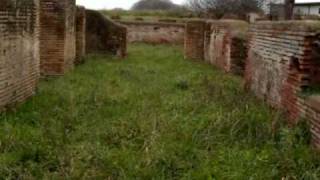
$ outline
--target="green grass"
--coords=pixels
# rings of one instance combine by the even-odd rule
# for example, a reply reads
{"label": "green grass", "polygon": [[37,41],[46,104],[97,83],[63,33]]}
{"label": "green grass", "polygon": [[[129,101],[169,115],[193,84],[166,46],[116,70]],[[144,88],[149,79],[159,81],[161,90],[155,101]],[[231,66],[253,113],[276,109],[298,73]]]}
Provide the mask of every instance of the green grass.
{"label": "green grass", "polygon": [[122,60],[107,56],[92,56],[87,58],[87,62],[65,76],[41,81],[37,95],[18,107],[0,115],[0,179],[213,179],[280,179],[284,177],[288,179],[320,179],[320,156],[312,151],[308,143],[308,134],[303,125],[293,129],[285,128],[281,115],[242,90],[242,80],[238,77],[227,75],[203,63],[184,60],[181,48],[176,46],[151,46],[142,44],[130,45],[128,59]]}
{"label": "green grass", "polygon": [[313,85],[311,86],[310,86],[306,88],[299,94],[300,96],[300,97],[304,98],[308,98],[308,97],[316,95],[320,95],[320,86],[318,85]]}

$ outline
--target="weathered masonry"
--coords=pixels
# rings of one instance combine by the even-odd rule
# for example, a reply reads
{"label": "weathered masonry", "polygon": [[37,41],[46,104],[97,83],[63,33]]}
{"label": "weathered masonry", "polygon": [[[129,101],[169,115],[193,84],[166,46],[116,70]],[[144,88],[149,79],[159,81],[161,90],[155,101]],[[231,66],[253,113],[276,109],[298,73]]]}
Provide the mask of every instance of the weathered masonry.
{"label": "weathered masonry", "polygon": [[185,31],[184,50],[185,58],[189,58],[193,59],[202,60],[204,59],[204,41],[205,25],[206,25],[205,21],[201,20],[191,20],[186,23]]}
{"label": "weathered masonry", "polygon": [[164,43],[173,44],[183,44],[184,40],[184,37],[185,27],[184,23],[168,22],[154,22],[134,21],[120,21],[118,22],[126,26],[128,30],[128,40],[130,43],[135,42],[140,42],[156,44],[166,44]]}
{"label": "weathered masonry", "polygon": [[97,11],[90,10],[86,10],[86,16],[87,20],[86,27],[86,53],[110,53],[122,57],[126,56],[127,50],[127,28],[105,17],[104,15]]}
{"label": "weathered masonry", "polygon": [[243,74],[245,65],[247,41],[246,36],[248,28],[248,24],[243,21],[232,20],[212,21],[196,20],[192,20],[187,22],[186,26],[185,47],[185,57],[187,58],[204,60],[209,63],[227,72],[231,72],[237,74]]}
{"label": "weathered masonry", "polygon": [[205,61],[227,72],[232,72],[232,73],[241,75],[244,73],[246,54],[247,56],[247,41],[246,37],[248,29],[248,25],[245,21],[229,20],[224,20],[222,21],[207,21],[205,30],[204,49],[204,57]]}
{"label": "weathered masonry", "polygon": [[39,68],[39,47],[38,34],[39,36],[38,27],[38,12],[39,0],[0,0],[0,76],[0,109],[2,109],[6,106],[21,102],[35,93],[36,86],[40,75]]}
{"label": "weathered masonry", "polygon": [[250,30],[250,45],[246,68],[246,86],[251,90],[259,97],[264,99],[272,105],[276,107],[283,108],[289,113],[291,119],[296,119],[305,113],[304,109],[305,105],[302,94],[318,84],[320,79],[319,55],[317,55],[318,48],[315,44],[319,37],[319,22],[315,21],[300,21],[290,22],[261,22],[252,26]]}
{"label": "weathered masonry", "polygon": [[320,23],[317,21],[291,21],[287,22],[260,22],[254,25],[250,29],[250,44],[246,66],[245,80],[246,82],[246,88],[255,93],[259,98],[263,99],[276,108],[283,109],[288,115],[291,124],[295,124],[298,119],[307,117],[310,121],[314,140],[320,146],[320,128],[319,103],[315,103],[320,99],[312,97],[309,101],[308,95],[314,90],[312,89],[320,84],[319,40],[320,30]]}
{"label": "weathered masonry", "polygon": [[75,64],[79,64],[83,63],[83,60],[86,53],[85,45],[86,43],[86,12],[85,8],[81,6],[77,6],[76,17],[76,57]]}
{"label": "weathered masonry", "polygon": [[308,119],[310,123],[313,143],[317,148],[320,148],[320,96],[311,96],[320,84],[320,23],[317,21],[297,21],[275,22],[259,22],[251,26],[249,32],[247,23],[239,21],[213,21],[191,20],[186,23],[185,48],[185,57],[193,59],[204,60],[209,63],[226,71],[240,74],[244,73],[245,79],[245,87],[272,106],[282,110],[288,115],[289,123],[295,125],[299,119],[304,118]]}
{"label": "weathered masonry", "polygon": [[76,56],[75,25],[75,21],[76,9],[75,0],[41,0],[40,3],[40,51],[41,71],[42,75],[62,75],[74,68],[73,67]]}

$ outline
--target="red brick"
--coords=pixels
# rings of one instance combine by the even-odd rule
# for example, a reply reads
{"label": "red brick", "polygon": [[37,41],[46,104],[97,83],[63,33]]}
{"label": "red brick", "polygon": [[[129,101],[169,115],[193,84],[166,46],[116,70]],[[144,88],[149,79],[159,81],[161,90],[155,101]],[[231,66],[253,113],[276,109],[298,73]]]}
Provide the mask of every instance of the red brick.
{"label": "red brick", "polygon": [[31,0],[18,3],[18,0],[0,0],[0,60],[0,109],[2,109],[6,106],[13,104],[22,102],[26,99],[34,94],[36,89],[40,74],[39,69],[39,65],[40,61],[39,56],[39,33],[38,29],[39,23],[39,17],[38,13],[39,7],[39,0]]}
{"label": "red brick", "polygon": [[[75,0],[40,0],[40,51],[41,73],[43,75],[62,75],[69,71],[73,69],[76,53],[75,26],[75,17],[76,9]],[[49,66],[54,65],[54,68]]]}

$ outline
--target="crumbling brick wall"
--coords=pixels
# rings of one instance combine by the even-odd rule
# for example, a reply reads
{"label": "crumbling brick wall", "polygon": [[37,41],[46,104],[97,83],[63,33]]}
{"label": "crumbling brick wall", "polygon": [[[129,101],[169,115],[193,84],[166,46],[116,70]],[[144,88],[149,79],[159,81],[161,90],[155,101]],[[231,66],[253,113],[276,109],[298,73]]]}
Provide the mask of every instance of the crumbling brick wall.
{"label": "crumbling brick wall", "polygon": [[86,37],[86,12],[85,8],[81,6],[77,6],[76,15],[76,59],[75,64],[79,64],[83,63],[86,47],[85,49]]}
{"label": "crumbling brick wall", "polygon": [[191,20],[186,23],[185,48],[185,57],[195,59],[199,59],[204,60],[209,63],[226,71],[227,72],[231,72],[237,74],[243,74],[245,65],[244,64],[246,58],[247,46],[247,41],[246,36],[248,28],[248,24],[244,21],[232,20],[215,21],[195,20]]}
{"label": "crumbling brick wall", "polygon": [[133,21],[119,21],[119,22],[127,27],[128,31],[128,40],[130,43],[135,42],[140,42],[156,44],[161,44],[165,43],[174,44],[183,44],[184,40],[185,25],[183,23],[163,22],[153,22]]}
{"label": "crumbling brick wall", "polygon": [[38,12],[39,0],[0,0],[0,109],[3,109],[5,106],[21,102],[34,94],[40,73],[39,70],[39,43],[38,38],[39,34],[38,29]]}
{"label": "crumbling brick wall", "polygon": [[304,116],[306,110],[305,101],[301,94],[308,89],[318,83],[320,66],[319,65],[319,57],[315,56],[315,43],[318,39],[318,33],[320,29],[319,22],[315,21],[290,21],[286,22],[260,22],[254,25],[250,29],[250,42],[245,74],[246,88],[250,90],[273,106],[282,109],[287,113],[292,124],[296,123],[299,118]]}
{"label": "crumbling brick wall", "polygon": [[209,63],[227,72],[233,72],[231,73],[242,75],[244,72],[245,62],[247,51],[246,37],[248,28],[248,24],[246,22],[237,20],[224,20],[220,21],[207,21],[206,23],[204,45],[204,59]]}
{"label": "crumbling brick wall", "polygon": [[75,19],[76,9],[75,0],[40,0],[40,50],[41,72],[44,75],[62,75],[73,68],[76,55],[75,25]]}
{"label": "crumbling brick wall", "polygon": [[86,53],[110,53],[122,57],[126,56],[127,52],[127,31],[126,27],[114,22],[106,17],[98,11],[90,10],[86,10],[86,16],[87,20],[86,27]]}

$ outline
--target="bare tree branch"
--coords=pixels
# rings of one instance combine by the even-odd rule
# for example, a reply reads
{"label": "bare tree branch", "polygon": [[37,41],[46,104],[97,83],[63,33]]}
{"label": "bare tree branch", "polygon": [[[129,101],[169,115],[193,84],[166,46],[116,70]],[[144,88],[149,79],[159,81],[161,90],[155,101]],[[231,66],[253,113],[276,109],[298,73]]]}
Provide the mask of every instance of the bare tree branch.
{"label": "bare tree branch", "polygon": [[188,0],[188,7],[195,12],[199,13],[200,12],[204,15],[210,16],[213,17],[218,18],[218,19],[223,17],[226,15],[234,15],[240,17],[244,17],[247,13],[254,12],[261,12],[263,6],[265,2],[265,0]]}

